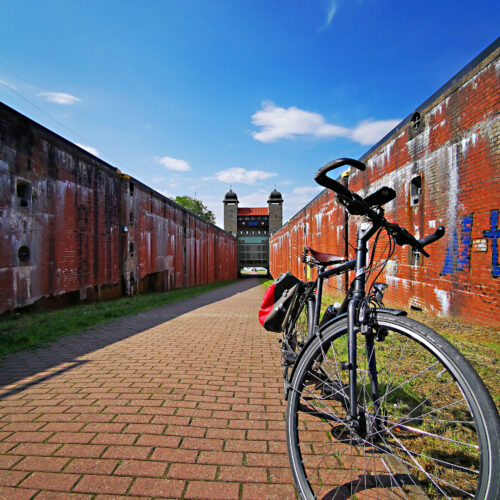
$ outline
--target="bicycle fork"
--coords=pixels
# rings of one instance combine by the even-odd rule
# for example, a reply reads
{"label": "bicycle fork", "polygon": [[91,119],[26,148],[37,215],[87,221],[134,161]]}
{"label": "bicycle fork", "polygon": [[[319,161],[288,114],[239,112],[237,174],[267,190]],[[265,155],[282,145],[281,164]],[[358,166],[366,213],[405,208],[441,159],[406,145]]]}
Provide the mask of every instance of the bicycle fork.
{"label": "bicycle fork", "polygon": [[[357,234],[356,263],[354,284],[352,298],[348,305],[347,311],[348,321],[348,358],[349,380],[349,418],[356,430],[360,428],[360,420],[365,416],[359,414],[357,402],[357,335],[360,331],[361,323],[359,315],[360,306],[365,298],[366,274],[366,263],[368,250],[367,246],[367,242],[378,229],[375,224],[366,230],[360,229]],[[368,333],[365,342],[367,353],[368,370],[370,374],[372,397],[374,402],[378,407],[378,384],[374,344],[373,339]],[[368,321],[368,317],[365,316],[362,320],[364,322]],[[375,412],[377,415],[378,411],[376,408]]]}

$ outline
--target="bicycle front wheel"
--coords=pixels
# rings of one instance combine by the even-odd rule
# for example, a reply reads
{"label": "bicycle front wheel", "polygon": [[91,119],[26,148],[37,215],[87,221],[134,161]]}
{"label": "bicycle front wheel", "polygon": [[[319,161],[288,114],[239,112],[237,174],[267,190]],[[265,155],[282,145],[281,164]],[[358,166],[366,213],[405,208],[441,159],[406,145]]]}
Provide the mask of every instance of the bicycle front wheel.
{"label": "bicycle front wheel", "polygon": [[469,364],[454,347],[432,330],[409,318],[378,313],[375,327],[366,336],[358,333],[357,400],[358,422],[349,421],[349,400],[347,359],[347,321],[340,322],[327,329],[307,349],[299,360],[292,382],[287,411],[287,442],[291,467],[298,492],[303,499],[364,497],[367,493],[370,498],[462,498],[497,499],[499,478],[498,459],[500,435],[497,411],[482,381]]}

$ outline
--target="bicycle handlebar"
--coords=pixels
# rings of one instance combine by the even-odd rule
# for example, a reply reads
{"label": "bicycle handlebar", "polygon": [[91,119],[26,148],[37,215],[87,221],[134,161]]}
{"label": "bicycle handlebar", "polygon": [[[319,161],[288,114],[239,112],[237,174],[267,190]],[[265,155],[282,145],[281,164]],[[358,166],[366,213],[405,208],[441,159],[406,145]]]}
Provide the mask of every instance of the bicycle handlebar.
{"label": "bicycle handlebar", "polygon": [[357,168],[362,171],[363,171],[367,168],[363,163],[353,159],[345,158],[340,158],[325,165],[318,170],[314,176],[314,180],[319,184],[334,191],[348,200],[352,200],[352,192],[340,183],[337,181],[327,176],[327,173],[342,166],[347,165]]}
{"label": "bicycle handlebar", "polygon": [[[445,234],[445,230],[444,226],[439,226],[435,232],[419,240],[418,240],[404,228],[395,223],[391,223],[383,216],[383,212],[374,210],[368,202],[370,201],[370,194],[365,200],[339,182],[327,176],[329,172],[344,165],[348,165],[363,171],[367,168],[362,162],[353,159],[345,158],[340,158],[329,163],[320,168],[314,176],[314,180],[322,186],[332,190],[337,194],[340,201],[346,208],[348,212],[354,215],[364,215],[378,225],[386,228],[391,235],[394,236],[396,243],[402,246],[408,244],[428,258],[429,254],[424,249],[424,247],[438,240]],[[381,196],[381,200],[385,199],[384,203],[393,199],[393,189]]]}

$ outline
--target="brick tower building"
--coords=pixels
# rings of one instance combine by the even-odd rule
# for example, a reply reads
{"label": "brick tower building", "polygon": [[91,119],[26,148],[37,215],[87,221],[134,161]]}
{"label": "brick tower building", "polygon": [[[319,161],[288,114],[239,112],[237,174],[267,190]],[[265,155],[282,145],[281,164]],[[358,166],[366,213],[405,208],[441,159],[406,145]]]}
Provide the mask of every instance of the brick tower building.
{"label": "brick tower building", "polygon": [[235,192],[231,189],[227,192],[223,201],[224,205],[224,229],[238,237],[238,271],[246,267],[264,267],[269,270],[269,237],[282,226],[282,211],[283,199],[281,194],[275,188],[270,194],[268,200],[268,207],[238,208],[239,201]]}

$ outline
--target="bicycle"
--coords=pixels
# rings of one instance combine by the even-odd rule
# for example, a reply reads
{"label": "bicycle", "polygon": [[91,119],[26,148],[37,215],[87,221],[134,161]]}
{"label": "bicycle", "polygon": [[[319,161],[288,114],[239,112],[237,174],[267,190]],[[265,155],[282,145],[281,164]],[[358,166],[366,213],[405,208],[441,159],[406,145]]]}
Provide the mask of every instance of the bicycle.
{"label": "bicycle", "polygon": [[[431,329],[406,316],[406,312],[383,307],[384,284],[375,282],[398,245],[411,245],[416,252],[429,257],[424,247],[444,236],[444,228],[440,227],[432,234],[418,241],[405,229],[385,219],[383,206],[397,196],[393,189],[384,187],[363,198],[326,174],[344,165],[364,170],[366,165],[356,160],[341,158],[322,167],[314,176],[317,183],[332,190],[350,214],[364,216],[369,225],[357,232],[356,258],[327,269],[333,259],[310,252],[319,273],[316,281],[302,284],[295,296],[284,323],[283,355],[285,394],[288,400],[286,423],[288,454],[295,484],[301,499],[329,498],[347,498],[363,492],[393,498],[458,498],[497,499],[499,494],[499,470],[500,428],[497,410],[485,386],[471,366],[451,344]],[[351,270],[355,275],[343,303],[332,309],[319,320],[323,279]],[[386,256],[375,261],[376,248],[386,234]],[[368,279],[376,270],[377,274],[366,291]],[[367,242],[374,238],[370,256]]]}

